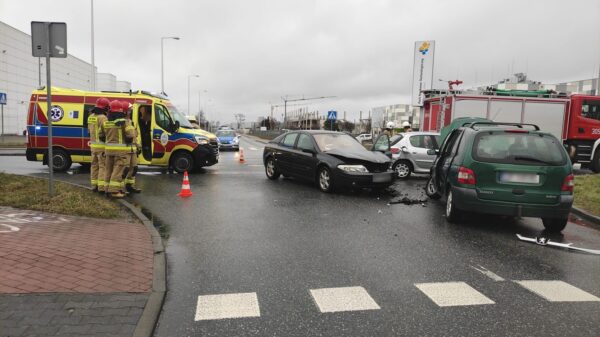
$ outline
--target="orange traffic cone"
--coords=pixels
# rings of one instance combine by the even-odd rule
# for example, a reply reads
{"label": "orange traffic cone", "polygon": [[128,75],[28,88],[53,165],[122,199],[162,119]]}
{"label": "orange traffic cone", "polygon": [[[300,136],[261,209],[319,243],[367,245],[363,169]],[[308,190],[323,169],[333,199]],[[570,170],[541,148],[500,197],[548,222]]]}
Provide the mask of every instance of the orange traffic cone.
{"label": "orange traffic cone", "polygon": [[239,151],[239,162],[241,163],[245,163],[244,152],[243,148],[240,148]]}
{"label": "orange traffic cone", "polygon": [[181,197],[189,197],[193,195],[189,183],[188,175],[187,171],[184,171],[184,176],[181,190],[179,194],[177,194]]}

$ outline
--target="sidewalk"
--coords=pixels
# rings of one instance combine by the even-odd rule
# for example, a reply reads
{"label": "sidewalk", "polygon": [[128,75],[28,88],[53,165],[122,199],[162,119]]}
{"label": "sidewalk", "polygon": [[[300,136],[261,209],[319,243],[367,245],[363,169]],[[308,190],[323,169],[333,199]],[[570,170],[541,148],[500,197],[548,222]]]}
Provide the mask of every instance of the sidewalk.
{"label": "sidewalk", "polygon": [[153,250],[151,236],[143,225],[135,217],[109,220],[59,215],[0,206],[0,310],[0,337],[35,336],[132,336],[152,290],[153,270]]}

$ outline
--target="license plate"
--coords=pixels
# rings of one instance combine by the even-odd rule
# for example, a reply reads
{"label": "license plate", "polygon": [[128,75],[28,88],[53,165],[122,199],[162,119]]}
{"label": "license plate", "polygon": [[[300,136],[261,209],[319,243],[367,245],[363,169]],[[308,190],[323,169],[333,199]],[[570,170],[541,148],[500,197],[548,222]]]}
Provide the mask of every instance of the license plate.
{"label": "license plate", "polygon": [[373,181],[374,183],[389,182],[391,181],[391,174],[385,173],[381,174],[374,174],[373,177]]}
{"label": "license plate", "polygon": [[517,183],[538,184],[539,182],[539,175],[534,173],[527,173],[507,172],[501,172],[500,177],[500,182],[511,183]]}

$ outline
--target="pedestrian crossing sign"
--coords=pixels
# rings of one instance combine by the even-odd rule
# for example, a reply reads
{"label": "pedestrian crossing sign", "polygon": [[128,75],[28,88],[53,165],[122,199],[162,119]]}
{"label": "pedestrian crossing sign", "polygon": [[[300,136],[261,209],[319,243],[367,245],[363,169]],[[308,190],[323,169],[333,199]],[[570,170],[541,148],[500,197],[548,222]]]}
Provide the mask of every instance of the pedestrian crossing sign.
{"label": "pedestrian crossing sign", "polygon": [[330,120],[336,120],[337,118],[337,111],[328,111],[328,114],[327,119]]}
{"label": "pedestrian crossing sign", "polygon": [[4,93],[0,92],[0,105],[6,105],[7,101],[7,97],[6,93]]}

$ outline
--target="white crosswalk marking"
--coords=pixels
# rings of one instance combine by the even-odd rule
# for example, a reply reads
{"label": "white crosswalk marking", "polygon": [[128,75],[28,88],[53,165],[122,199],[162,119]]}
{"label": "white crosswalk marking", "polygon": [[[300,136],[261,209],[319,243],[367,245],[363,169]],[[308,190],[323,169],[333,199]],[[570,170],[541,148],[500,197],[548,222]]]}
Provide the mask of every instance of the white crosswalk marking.
{"label": "white crosswalk marking", "polygon": [[248,317],[260,317],[260,312],[257,294],[253,292],[251,293],[221,294],[213,295],[206,295],[198,296],[197,308],[196,309],[195,321],[206,320],[211,320]]}
{"label": "white crosswalk marking", "polygon": [[551,302],[571,302],[594,301],[600,301],[600,298],[593,295],[567,283],[562,281],[532,280],[525,280],[521,281],[515,281],[516,283]]}
{"label": "white crosswalk marking", "polygon": [[363,287],[340,287],[338,288],[311,289],[310,292],[319,309],[323,313],[350,311],[373,310],[381,309],[378,305]]}
{"label": "white crosswalk marking", "polygon": [[444,282],[442,283],[424,283],[416,284],[414,285],[440,307],[457,306],[481,305],[488,304],[492,304],[496,303],[484,295],[464,282]]}

